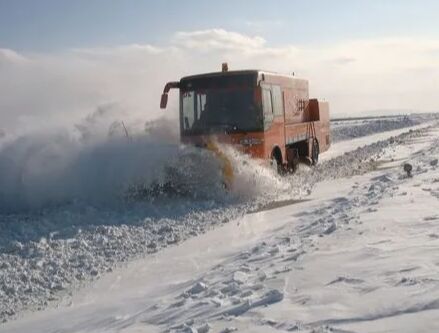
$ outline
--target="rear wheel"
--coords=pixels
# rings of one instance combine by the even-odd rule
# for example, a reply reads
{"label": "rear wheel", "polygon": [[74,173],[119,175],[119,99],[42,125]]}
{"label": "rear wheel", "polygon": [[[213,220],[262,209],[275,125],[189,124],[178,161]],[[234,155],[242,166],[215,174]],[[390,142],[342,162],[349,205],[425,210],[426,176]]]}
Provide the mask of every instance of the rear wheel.
{"label": "rear wheel", "polygon": [[314,138],[313,140],[312,149],[311,159],[312,161],[312,165],[316,165],[318,163],[319,155],[319,145],[318,140]]}
{"label": "rear wheel", "polygon": [[288,159],[287,165],[287,169],[289,173],[295,173],[297,170],[298,169],[300,160],[299,153],[298,149],[290,147],[287,152],[287,161]]}

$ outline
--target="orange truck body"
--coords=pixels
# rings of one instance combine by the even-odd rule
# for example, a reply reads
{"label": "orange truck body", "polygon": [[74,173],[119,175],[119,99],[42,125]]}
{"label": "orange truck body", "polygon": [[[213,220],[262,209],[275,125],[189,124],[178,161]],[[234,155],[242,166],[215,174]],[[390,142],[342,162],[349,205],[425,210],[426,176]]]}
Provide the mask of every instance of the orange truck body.
{"label": "orange truck body", "polygon": [[165,87],[160,106],[166,108],[168,90],[175,88],[180,89],[180,129],[182,143],[205,147],[212,138],[221,143],[231,144],[242,152],[258,159],[276,161],[277,165],[285,169],[294,170],[298,159],[306,159],[314,164],[317,162],[319,153],[326,151],[330,145],[329,103],[309,98],[308,81],[291,76],[257,70],[229,71],[224,71],[185,77],[178,81],[168,83]]}

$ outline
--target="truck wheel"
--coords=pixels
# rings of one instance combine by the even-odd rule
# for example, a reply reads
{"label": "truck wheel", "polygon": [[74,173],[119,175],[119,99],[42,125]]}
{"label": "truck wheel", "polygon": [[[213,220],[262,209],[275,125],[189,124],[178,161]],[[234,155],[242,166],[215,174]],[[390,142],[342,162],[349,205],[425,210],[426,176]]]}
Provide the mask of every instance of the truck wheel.
{"label": "truck wheel", "polygon": [[294,173],[298,171],[299,167],[299,165],[300,159],[298,158],[294,160],[291,165],[290,172],[290,173]]}
{"label": "truck wheel", "polygon": [[300,159],[298,151],[298,149],[294,148],[289,148],[287,156],[288,156],[288,158],[287,171],[292,174],[293,173],[294,173],[298,170]]}
{"label": "truck wheel", "polygon": [[279,174],[281,174],[281,167],[278,162],[276,158],[273,156],[270,161],[270,166],[272,169],[274,171]]}
{"label": "truck wheel", "polygon": [[284,174],[284,169],[282,165],[282,158],[279,151],[274,150],[270,161],[270,165],[273,170],[279,174],[282,175]]}
{"label": "truck wheel", "polygon": [[318,163],[319,155],[319,144],[317,139],[315,139],[313,140],[312,149],[312,155],[311,157],[312,161],[312,165],[316,165]]}

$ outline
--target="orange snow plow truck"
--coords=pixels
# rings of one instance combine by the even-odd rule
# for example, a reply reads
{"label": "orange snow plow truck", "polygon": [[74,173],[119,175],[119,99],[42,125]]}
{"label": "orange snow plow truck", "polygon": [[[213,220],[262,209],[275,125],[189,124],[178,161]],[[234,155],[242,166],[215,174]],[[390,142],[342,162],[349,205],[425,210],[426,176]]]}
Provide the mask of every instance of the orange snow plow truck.
{"label": "orange snow plow truck", "polygon": [[330,142],[329,107],[327,102],[321,102],[316,99],[309,99],[308,81],[291,76],[256,70],[229,71],[224,63],[222,72],[203,74],[185,77],[178,81],[166,83],[160,105],[162,109],[166,108],[169,89],[180,89],[180,124],[181,142],[217,151],[212,142],[231,144],[240,151],[254,158],[266,160],[276,167],[279,172],[294,171],[300,160],[305,160],[312,164],[316,164],[320,153],[329,149]]}

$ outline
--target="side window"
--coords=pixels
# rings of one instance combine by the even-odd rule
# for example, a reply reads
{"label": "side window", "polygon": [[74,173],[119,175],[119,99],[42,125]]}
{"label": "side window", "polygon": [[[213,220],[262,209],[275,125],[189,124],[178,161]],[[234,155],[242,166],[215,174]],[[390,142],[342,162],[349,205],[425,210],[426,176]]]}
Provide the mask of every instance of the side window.
{"label": "side window", "polygon": [[187,130],[191,128],[194,122],[196,117],[194,113],[194,92],[186,92],[182,94],[183,116],[183,128]]}
{"label": "side window", "polygon": [[283,116],[284,112],[283,98],[282,93],[280,86],[273,85],[272,87],[273,107],[273,111],[275,116]]}
{"label": "side window", "polygon": [[270,88],[266,87],[264,87],[263,90],[263,105],[264,113],[265,115],[269,115],[273,114],[273,110],[272,101],[271,92]]}
{"label": "side window", "polygon": [[274,117],[273,112],[272,95],[271,90],[269,86],[267,86],[262,88],[262,97],[264,116],[264,127],[266,128],[270,126],[272,122]]}
{"label": "side window", "polygon": [[206,94],[202,93],[197,93],[196,95],[197,109],[196,107],[197,115],[197,120],[201,118],[201,116],[205,109],[206,105]]}

